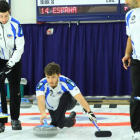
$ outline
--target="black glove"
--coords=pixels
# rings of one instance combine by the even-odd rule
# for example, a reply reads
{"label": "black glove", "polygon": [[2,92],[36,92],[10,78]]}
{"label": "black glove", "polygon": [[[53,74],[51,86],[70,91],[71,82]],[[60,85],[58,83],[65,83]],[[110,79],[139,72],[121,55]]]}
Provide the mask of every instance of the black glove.
{"label": "black glove", "polygon": [[93,121],[97,123],[96,117],[95,116],[91,110],[89,113],[88,111],[88,116],[90,121]]}
{"label": "black glove", "polygon": [[92,111],[90,111],[87,113],[87,112],[83,107],[83,111],[84,113],[88,114],[89,119],[92,123],[93,120],[97,125],[97,121],[95,116]]}
{"label": "black glove", "polygon": [[4,80],[8,75],[11,71],[12,69],[12,67],[8,65],[6,65],[0,72],[1,80]]}

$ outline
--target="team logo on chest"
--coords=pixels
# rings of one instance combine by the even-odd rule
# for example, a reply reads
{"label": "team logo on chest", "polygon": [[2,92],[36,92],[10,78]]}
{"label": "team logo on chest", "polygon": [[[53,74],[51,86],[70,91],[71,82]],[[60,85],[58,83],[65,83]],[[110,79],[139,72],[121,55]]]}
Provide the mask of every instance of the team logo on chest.
{"label": "team logo on chest", "polygon": [[56,93],[59,95],[63,93],[60,91]]}
{"label": "team logo on chest", "polygon": [[7,34],[7,38],[12,38],[13,36],[11,34]]}

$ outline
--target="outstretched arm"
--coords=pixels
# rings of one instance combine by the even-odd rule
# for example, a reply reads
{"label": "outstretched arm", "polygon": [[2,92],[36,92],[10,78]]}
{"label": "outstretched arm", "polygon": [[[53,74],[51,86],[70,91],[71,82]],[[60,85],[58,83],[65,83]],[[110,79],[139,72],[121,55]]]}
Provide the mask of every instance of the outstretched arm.
{"label": "outstretched arm", "polygon": [[84,98],[82,94],[80,93],[74,96],[74,97],[81,105],[87,112],[90,112],[91,110],[87,102]]}
{"label": "outstretched arm", "polygon": [[94,115],[89,106],[87,102],[84,98],[82,94],[80,93],[74,96],[74,98],[80,103],[83,108],[83,111],[86,113],[88,113],[88,116],[90,121],[95,121],[93,122],[97,123],[95,115]]}
{"label": "outstretched arm", "polygon": [[45,96],[43,95],[41,95],[37,97],[38,105],[39,109],[41,113],[40,121],[43,125],[43,119],[45,118],[49,119],[50,118],[46,115],[45,106]]}

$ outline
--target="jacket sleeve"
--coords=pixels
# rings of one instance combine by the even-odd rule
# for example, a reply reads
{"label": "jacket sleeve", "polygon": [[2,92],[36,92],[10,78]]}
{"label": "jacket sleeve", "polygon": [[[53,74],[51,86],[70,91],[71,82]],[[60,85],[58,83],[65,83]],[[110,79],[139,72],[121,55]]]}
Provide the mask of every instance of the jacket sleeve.
{"label": "jacket sleeve", "polygon": [[13,65],[14,67],[15,63],[19,62],[24,51],[24,46],[25,42],[22,28],[20,24],[17,24],[16,31],[15,42],[13,55],[12,56],[7,63],[8,65],[12,67]]}
{"label": "jacket sleeve", "polygon": [[130,25],[128,24],[130,24],[129,21],[134,10],[132,8],[131,10],[127,12],[125,17],[126,25],[126,33],[128,36],[132,36],[131,35]]}

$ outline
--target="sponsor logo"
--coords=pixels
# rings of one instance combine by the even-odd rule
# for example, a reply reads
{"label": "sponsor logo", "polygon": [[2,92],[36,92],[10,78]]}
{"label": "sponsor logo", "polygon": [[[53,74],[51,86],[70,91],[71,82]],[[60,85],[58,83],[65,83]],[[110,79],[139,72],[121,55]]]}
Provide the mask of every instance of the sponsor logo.
{"label": "sponsor logo", "polygon": [[132,22],[129,23],[132,24],[136,23],[136,21],[132,21]]}
{"label": "sponsor logo", "polygon": [[41,82],[37,85],[37,89],[40,89],[43,85],[45,83]]}
{"label": "sponsor logo", "polygon": [[132,21],[130,21],[130,24],[133,24],[137,22],[133,20],[137,19],[136,18],[136,17],[134,14],[131,18]]}
{"label": "sponsor logo", "polygon": [[79,88],[75,88],[76,92],[78,89]]}
{"label": "sponsor logo", "polygon": [[23,35],[23,31],[21,25],[20,28],[20,35]]}
{"label": "sponsor logo", "polygon": [[76,86],[74,82],[72,80],[68,79],[65,81],[72,86],[75,87]]}
{"label": "sponsor logo", "polygon": [[136,17],[134,14],[131,18],[131,20],[134,20]]}
{"label": "sponsor logo", "polygon": [[107,3],[112,2],[117,2],[114,0],[106,0]]}

